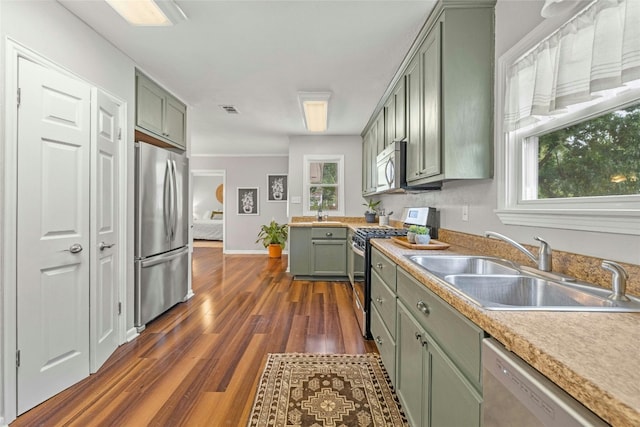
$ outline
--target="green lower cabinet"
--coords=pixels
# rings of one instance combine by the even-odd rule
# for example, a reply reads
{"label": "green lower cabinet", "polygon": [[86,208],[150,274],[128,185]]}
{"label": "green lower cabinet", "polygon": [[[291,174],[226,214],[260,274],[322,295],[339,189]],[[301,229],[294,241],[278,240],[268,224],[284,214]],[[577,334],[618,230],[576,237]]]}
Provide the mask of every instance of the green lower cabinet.
{"label": "green lower cabinet", "polygon": [[393,385],[395,386],[396,380],[395,376],[396,356],[396,344],[390,332],[387,328],[380,314],[375,306],[372,306],[371,315],[371,332],[381,357],[383,363]]}
{"label": "green lower cabinet", "polygon": [[289,236],[289,251],[290,273],[293,275],[305,276],[311,274],[311,227],[290,227]]}
{"label": "green lower cabinet", "polygon": [[482,398],[441,350],[437,346],[430,344],[428,350],[431,361],[431,373],[430,378],[431,382],[430,405],[430,426],[435,427],[462,426],[481,426],[481,410]]}
{"label": "green lower cabinet", "polygon": [[346,240],[317,240],[313,239],[311,243],[311,275],[347,276],[347,247]]}
{"label": "green lower cabinet", "polygon": [[396,347],[396,391],[401,403],[404,412],[408,419],[409,423],[412,427],[428,427],[428,409],[429,365],[430,367],[429,354],[424,348],[422,339],[424,332],[420,325],[414,320],[402,303],[398,303],[397,316]]}
{"label": "green lower cabinet", "polygon": [[445,427],[462,426],[469,427],[480,426],[482,397],[420,325],[403,303],[398,301],[396,347],[396,391],[411,426],[418,427]]}

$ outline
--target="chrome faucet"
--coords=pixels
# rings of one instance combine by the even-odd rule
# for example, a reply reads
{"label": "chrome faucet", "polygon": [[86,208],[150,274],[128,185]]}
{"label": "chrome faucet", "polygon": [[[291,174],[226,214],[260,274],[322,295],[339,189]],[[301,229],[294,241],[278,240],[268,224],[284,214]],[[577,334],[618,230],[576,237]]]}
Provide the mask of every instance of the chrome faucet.
{"label": "chrome faucet", "polygon": [[540,242],[540,246],[538,254],[538,258],[523,246],[510,238],[498,233],[490,231],[485,232],[485,237],[492,237],[507,242],[522,252],[530,258],[533,262],[537,264],[539,270],[547,272],[552,271],[552,252],[551,248],[547,242],[541,238],[536,236],[534,239]]}
{"label": "chrome faucet", "polygon": [[625,296],[626,288],[626,284],[629,277],[627,272],[621,265],[615,262],[607,260],[604,260],[601,265],[602,268],[612,272],[612,294],[608,298],[615,301],[629,301],[629,298]]}

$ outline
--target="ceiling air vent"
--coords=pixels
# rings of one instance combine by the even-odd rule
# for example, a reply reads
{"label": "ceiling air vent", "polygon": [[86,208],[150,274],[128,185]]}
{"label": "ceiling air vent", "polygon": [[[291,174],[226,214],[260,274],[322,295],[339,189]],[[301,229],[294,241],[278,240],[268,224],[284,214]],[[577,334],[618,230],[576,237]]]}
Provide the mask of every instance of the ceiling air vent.
{"label": "ceiling air vent", "polygon": [[234,105],[221,105],[219,106],[229,114],[239,114],[239,112]]}

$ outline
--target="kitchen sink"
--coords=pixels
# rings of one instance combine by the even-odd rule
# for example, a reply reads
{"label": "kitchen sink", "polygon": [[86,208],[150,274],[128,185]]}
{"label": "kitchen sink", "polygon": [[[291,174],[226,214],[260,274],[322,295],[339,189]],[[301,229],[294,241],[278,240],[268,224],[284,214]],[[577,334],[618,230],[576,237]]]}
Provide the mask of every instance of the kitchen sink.
{"label": "kitchen sink", "polygon": [[520,270],[518,265],[507,260],[492,257],[455,255],[406,255],[409,260],[444,280],[453,290],[480,306],[488,310],[535,311],[591,311],[614,312],[640,312],[640,300],[631,296],[629,301],[614,301],[606,298],[611,294],[610,290],[581,282],[565,282],[537,277],[531,272]]}
{"label": "kitchen sink", "polygon": [[606,298],[610,291],[593,287],[555,282],[522,275],[449,275],[444,277],[445,281],[474,301],[485,308],[497,310],[526,310],[589,311],[640,311],[640,304],[627,303],[624,305]]}
{"label": "kitchen sink", "polygon": [[519,274],[519,271],[511,261],[490,257],[470,256],[427,255],[416,255],[408,257],[411,261],[428,270],[432,273],[440,277],[453,274]]}

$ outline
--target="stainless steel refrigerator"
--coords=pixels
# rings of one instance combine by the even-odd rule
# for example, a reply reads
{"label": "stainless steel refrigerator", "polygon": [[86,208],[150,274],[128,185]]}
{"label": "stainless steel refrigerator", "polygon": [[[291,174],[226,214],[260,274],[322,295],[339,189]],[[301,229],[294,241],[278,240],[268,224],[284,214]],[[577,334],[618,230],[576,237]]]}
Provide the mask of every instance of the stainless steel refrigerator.
{"label": "stainless steel refrigerator", "polygon": [[188,160],[184,154],[177,153],[142,142],[137,142],[136,149],[135,234],[135,325],[140,331],[149,322],[186,297],[188,286]]}

